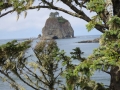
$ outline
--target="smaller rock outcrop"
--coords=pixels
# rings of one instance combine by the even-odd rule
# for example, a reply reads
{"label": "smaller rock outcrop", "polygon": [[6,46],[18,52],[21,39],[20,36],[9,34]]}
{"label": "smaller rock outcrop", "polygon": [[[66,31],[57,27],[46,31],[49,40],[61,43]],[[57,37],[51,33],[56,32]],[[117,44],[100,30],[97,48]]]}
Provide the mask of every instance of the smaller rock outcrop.
{"label": "smaller rock outcrop", "polygon": [[61,16],[60,17],[58,12],[51,12],[48,19],[46,21],[45,25],[42,30],[42,35],[41,39],[56,39],[69,38],[73,38],[74,36],[74,31],[70,24],[68,20],[67,20]]}
{"label": "smaller rock outcrop", "polygon": [[41,36],[41,34],[39,34],[38,37],[39,39]]}
{"label": "smaller rock outcrop", "polygon": [[99,43],[99,38],[97,38],[93,40],[88,40],[77,42],[80,43]]}

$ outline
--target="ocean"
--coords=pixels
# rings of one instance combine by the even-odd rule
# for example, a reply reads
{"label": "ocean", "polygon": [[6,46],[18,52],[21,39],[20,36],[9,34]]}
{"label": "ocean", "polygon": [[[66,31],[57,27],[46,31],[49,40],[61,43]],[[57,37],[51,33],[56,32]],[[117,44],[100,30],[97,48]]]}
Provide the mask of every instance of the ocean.
{"label": "ocean", "polygon": [[[83,40],[92,40],[96,38],[98,38],[101,36],[99,35],[92,35],[90,36],[77,36],[74,38],[60,39],[56,39],[57,44],[60,49],[65,51],[67,55],[70,55],[70,52],[73,51],[74,48],[79,47],[80,47],[80,49],[84,52],[83,57],[88,57],[91,53],[92,55],[92,53],[94,49],[99,47],[99,43],[76,43]],[[110,76],[108,74],[98,71],[97,70],[91,78],[92,79],[96,81],[97,82],[104,83],[105,85],[109,85],[110,80]],[[0,79],[0,90],[15,90],[12,88],[10,88],[9,84],[5,82],[1,82],[3,81]],[[20,82],[20,84],[26,88],[26,90],[34,90],[30,88],[23,83],[16,79],[19,83]],[[41,40],[38,39],[34,39],[36,40],[33,40],[32,44],[32,48],[34,48],[35,45],[37,45],[35,44]],[[13,40],[11,39],[7,40],[0,40],[0,45],[5,44],[7,42]],[[31,48],[28,52],[29,54],[33,54],[32,50]],[[78,63],[77,61],[73,61],[74,64],[78,64]],[[22,39],[18,39],[21,41],[22,41]],[[32,59],[36,58],[34,57],[34,55]]]}

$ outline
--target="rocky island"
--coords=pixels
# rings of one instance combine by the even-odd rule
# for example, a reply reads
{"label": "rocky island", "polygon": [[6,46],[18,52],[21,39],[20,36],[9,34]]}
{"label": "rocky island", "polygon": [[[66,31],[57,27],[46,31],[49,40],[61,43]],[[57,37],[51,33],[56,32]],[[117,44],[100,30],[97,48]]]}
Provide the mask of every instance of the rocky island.
{"label": "rocky island", "polygon": [[100,38],[95,38],[97,39],[90,40],[86,40],[78,42],[79,43],[99,43]]}
{"label": "rocky island", "polygon": [[69,21],[61,16],[60,17],[58,12],[51,12],[48,19],[46,21],[45,25],[42,30],[42,34],[41,39],[44,39],[42,40],[47,39],[47,40],[50,39],[56,39],[69,38],[73,38],[74,36],[74,31],[69,22]]}

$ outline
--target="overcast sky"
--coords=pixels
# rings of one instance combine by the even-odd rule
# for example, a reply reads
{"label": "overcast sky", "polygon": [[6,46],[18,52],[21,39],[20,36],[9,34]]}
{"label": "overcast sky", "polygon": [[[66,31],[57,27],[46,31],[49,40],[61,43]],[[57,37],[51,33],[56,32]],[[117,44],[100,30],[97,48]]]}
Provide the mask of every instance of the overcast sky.
{"label": "overcast sky", "polygon": [[[56,12],[53,10],[46,9],[42,9],[39,11],[35,10],[31,10],[27,11],[28,13],[27,12],[27,16],[28,17],[24,18],[24,14],[21,14],[19,19],[17,22],[17,14],[15,13],[9,14],[1,18],[0,19],[0,39],[8,39],[25,38],[29,38],[36,37],[40,34],[42,34],[42,29],[44,26],[47,18],[49,18],[50,11],[51,12]],[[59,15],[64,17],[65,19],[69,20],[70,23],[74,31],[74,35],[76,36],[87,35],[100,35],[101,33],[99,31],[95,30],[95,29],[89,32],[87,30],[85,26],[86,24],[86,22],[80,19],[69,15],[62,12],[59,12]],[[90,12],[87,13],[90,14]]]}

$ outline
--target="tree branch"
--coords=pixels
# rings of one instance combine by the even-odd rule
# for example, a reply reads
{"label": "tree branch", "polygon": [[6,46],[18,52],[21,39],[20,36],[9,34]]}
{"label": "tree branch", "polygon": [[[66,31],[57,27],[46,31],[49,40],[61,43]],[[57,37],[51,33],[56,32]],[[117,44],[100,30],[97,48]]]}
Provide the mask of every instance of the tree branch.
{"label": "tree branch", "polygon": [[6,15],[15,11],[14,9],[12,10],[11,10],[0,15],[0,18]]}
{"label": "tree branch", "polygon": [[79,15],[82,16],[80,18],[88,22],[92,20],[81,10],[76,8],[76,7],[66,0],[61,0],[62,2],[68,6]]}
{"label": "tree branch", "polygon": [[[23,82],[32,88],[36,90],[40,90],[31,85],[22,78],[17,71],[17,68],[15,68],[14,71],[16,72],[16,76]],[[45,89],[41,87],[40,86],[41,89],[45,90],[47,89]]]}
{"label": "tree branch", "polygon": [[[46,2],[47,6],[39,6],[41,5],[29,7],[29,9],[36,9],[45,8],[49,8],[54,10],[58,10],[68,14],[72,16],[80,18],[88,22],[92,20],[82,11],[77,9],[74,5],[70,4],[70,2],[66,2],[66,0],[65,1],[63,0],[61,1],[68,6],[74,11],[76,12],[76,13],[69,11],[59,7],[55,6],[54,5],[50,3],[45,0],[44,1],[45,4]],[[102,25],[96,25],[95,28],[99,31],[103,33],[104,33],[106,27],[105,27]],[[11,10],[7,12],[2,14],[1,16],[0,14],[0,17],[2,17],[10,13],[15,11],[16,10]]]}
{"label": "tree branch", "polygon": [[102,71],[108,74],[112,74],[110,72],[103,70]]}
{"label": "tree branch", "polygon": [[5,73],[1,70],[0,69],[0,73],[4,75],[8,78],[13,82],[16,83],[9,75]]}
{"label": "tree branch", "polygon": [[[35,73],[25,66],[25,67],[28,71],[31,72],[32,74],[29,74],[36,78],[36,79],[40,80],[40,82],[42,82],[44,84],[48,86],[49,85],[40,79],[37,74],[35,74]],[[33,74],[33,75],[32,75]]]}
{"label": "tree branch", "polygon": [[87,7],[83,5],[84,3],[82,0],[81,4],[78,0],[74,0],[77,5],[79,5],[80,8],[84,7],[85,8]]}

